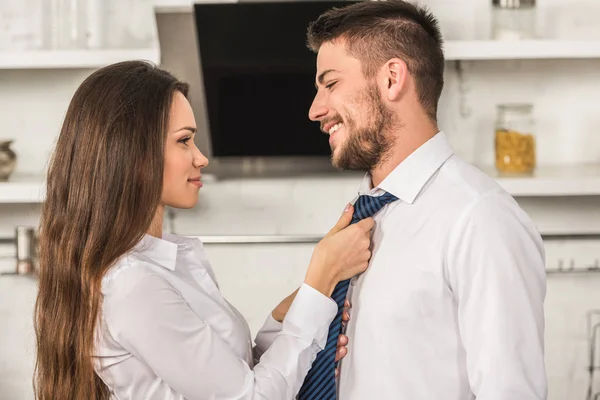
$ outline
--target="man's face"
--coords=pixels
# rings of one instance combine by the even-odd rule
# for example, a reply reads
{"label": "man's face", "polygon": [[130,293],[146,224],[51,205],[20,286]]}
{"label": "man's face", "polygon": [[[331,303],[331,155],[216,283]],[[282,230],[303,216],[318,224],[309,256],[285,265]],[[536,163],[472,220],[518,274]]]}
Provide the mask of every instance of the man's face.
{"label": "man's face", "polygon": [[320,122],[322,131],[330,136],[329,141],[332,151],[332,162],[336,169],[370,171],[380,163],[390,146],[390,141],[385,134],[392,124],[391,112],[384,105],[374,79],[364,78],[360,60],[348,55],[342,41],[324,43],[319,50],[317,58],[317,93],[309,111],[309,119]]}

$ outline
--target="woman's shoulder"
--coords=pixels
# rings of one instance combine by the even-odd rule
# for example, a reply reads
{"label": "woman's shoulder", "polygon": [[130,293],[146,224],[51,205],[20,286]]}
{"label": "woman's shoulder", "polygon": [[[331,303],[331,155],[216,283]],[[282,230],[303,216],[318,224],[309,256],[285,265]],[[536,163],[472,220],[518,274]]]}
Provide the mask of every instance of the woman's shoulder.
{"label": "woman's shoulder", "polygon": [[178,252],[194,250],[200,254],[204,254],[201,241],[197,238],[166,234],[161,238],[156,238],[152,236],[146,235],[129,251],[119,258],[105,274],[102,280],[102,292],[104,296],[122,297],[130,293],[142,283],[152,286],[171,287]]}
{"label": "woman's shoulder", "polygon": [[101,291],[105,298],[110,297],[125,297],[139,285],[148,280],[158,280],[168,286],[169,282],[162,268],[151,259],[139,253],[133,251],[127,253],[118,259],[113,265],[105,274],[102,280],[101,287]]}

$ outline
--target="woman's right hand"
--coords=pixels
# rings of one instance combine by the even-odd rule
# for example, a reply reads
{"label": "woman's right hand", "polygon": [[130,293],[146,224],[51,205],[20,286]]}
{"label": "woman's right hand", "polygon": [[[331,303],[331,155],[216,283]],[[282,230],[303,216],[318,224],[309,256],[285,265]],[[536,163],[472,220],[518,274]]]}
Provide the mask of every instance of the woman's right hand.
{"label": "woman's right hand", "polygon": [[304,282],[329,297],[338,282],[348,279],[365,271],[368,265],[371,254],[370,248],[371,232],[374,226],[374,218],[366,218],[354,224],[349,226],[353,213],[353,206],[349,204],[336,224],[317,245],[314,250]]}

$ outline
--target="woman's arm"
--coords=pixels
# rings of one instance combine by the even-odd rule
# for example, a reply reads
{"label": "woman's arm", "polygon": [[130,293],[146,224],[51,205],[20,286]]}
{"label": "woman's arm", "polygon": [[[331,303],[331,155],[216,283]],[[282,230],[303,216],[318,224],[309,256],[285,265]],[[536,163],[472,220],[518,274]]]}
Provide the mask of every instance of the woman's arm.
{"label": "woman's arm", "polygon": [[289,309],[297,294],[299,289],[297,289],[291,294],[283,299],[267,318],[265,322],[257,334],[255,341],[255,345],[253,349],[254,364],[258,363],[261,356],[271,345],[282,328],[282,323]]}
{"label": "woman's arm", "polygon": [[[333,301],[306,284],[301,287],[283,322],[281,331],[253,370],[244,360],[236,356],[227,344],[213,331],[209,325],[195,314],[176,290],[161,276],[152,274],[142,277],[128,293],[114,297],[105,311],[108,327],[114,338],[135,357],[146,364],[159,377],[182,396],[190,400],[198,399],[253,399],[276,400],[293,398],[301,386],[303,379],[316,355],[325,345],[329,325],[335,316],[337,307]],[[145,393],[135,393],[144,399]]]}
{"label": "woman's arm", "polygon": [[272,312],[272,316],[275,320],[282,323],[287,313],[297,294],[299,289],[296,289],[294,292],[282,300],[278,305]]}
{"label": "woman's arm", "polygon": [[[254,364],[258,363],[262,355],[271,345],[282,328],[282,322],[298,292],[298,288],[289,296],[284,299],[269,316],[257,334],[253,351]],[[336,362],[344,357],[347,353],[348,338],[342,333],[338,340],[338,348],[336,354]],[[350,303],[346,299],[342,319],[344,325],[350,320]]]}

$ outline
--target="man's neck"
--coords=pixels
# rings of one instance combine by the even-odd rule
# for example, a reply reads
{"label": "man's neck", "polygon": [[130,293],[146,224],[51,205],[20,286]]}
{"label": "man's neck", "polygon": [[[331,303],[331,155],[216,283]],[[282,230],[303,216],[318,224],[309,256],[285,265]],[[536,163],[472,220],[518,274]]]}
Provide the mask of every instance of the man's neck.
{"label": "man's neck", "polygon": [[399,165],[411,154],[439,132],[437,125],[429,124],[430,125],[419,129],[406,127],[394,133],[394,140],[392,145],[388,152],[380,164],[370,171],[372,183],[372,187],[376,187]]}

